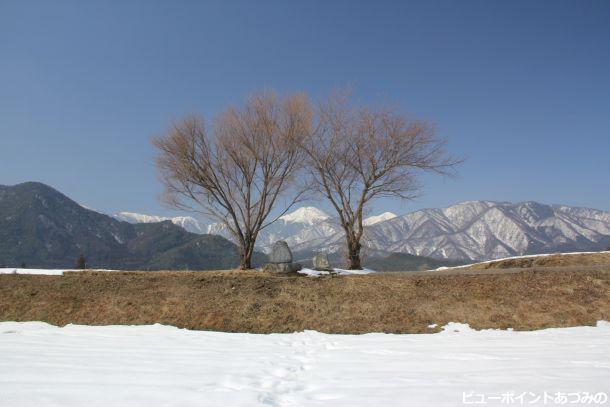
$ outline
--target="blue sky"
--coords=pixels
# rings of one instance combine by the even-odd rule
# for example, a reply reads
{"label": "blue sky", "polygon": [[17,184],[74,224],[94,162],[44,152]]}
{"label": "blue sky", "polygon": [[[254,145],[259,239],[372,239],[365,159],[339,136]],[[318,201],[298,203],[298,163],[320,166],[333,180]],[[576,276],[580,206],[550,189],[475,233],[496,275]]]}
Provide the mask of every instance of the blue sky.
{"label": "blue sky", "polygon": [[439,135],[448,139],[451,152],[467,157],[455,180],[424,176],[424,196],[412,202],[380,201],[373,210],[403,213],[423,207],[439,207],[466,200],[535,201],[610,209],[610,1],[434,1],[406,2],[306,1],[182,2],[160,1],[0,1],[0,184],[9,185],[30,180],[48,183],[84,205],[111,213],[123,210],[152,214],[172,214],[157,199],[162,189],[156,178],[150,137],[162,133],[172,121],[194,111],[210,117],[229,104],[240,103],[246,95],[257,90],[274,89],[280,92],[305,91],[316,99],[337,88],[350,87],[356,100],[364,104],[390,101],[413,116],[435,122]]}

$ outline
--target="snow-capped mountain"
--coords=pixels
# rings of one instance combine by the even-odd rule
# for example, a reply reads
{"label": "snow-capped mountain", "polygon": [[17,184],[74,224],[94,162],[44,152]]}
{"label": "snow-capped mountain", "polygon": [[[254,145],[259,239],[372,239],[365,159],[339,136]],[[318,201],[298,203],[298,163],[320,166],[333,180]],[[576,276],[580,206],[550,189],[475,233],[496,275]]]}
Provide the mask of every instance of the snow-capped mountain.
{"label": "snow-capped mountain", "polygon": [[134,224],[141,223],[152,223],[166,221],[172,218],[150,215],[142,214],[130,212],[120,212],[120,213],[112,215],[114,218]]}
{"label": "snow-capped mountain", "polygon": [[397,215],[393,213],[389,212],[385,212],[379,215],[369,217],[363,220],[363,225],[368,226],[381,222],[395,218]]}
{"label": "snow-capped mountain", "polygon": [[307,225],[312,225],[326,220],[330,218],[330,216],[324,212],[314,207],[302,207],[294,211],[279,218],[281,220],[285,223],[295,223]]}
{"label": "snow-capped mountain", "polygon": [[[337,234],[341,229],[339,224],[333,220],[331,216],[321,210],[314,207],[309,206],[307,207],[302,207],[294,211],[282,216],[275,222],[262,230],[257,239],[257,246],[264,251],[269,251],[272,245],[278,240],[285,240],[291,248],[295,249],[304,244],[316,247],[323,244],[330,237]],[[220,235],[232,239],[225,226],[219,223],[215,223],[208,226],[207,233]]]}
{"label": "snow-capped mountain", "polygon": [[[396,252],[446,259],[469,260],[487,260],[519,255],[566,251],[598,250],[610,247],[610,212],[560,205],[546,205],[534,202],[512,203],[503,203],[488,201],[470,201],[440,209],[426,209],[400,216],[388,212],[366,218],[363,222],[366,226],[363,242],[370,254]],[[319,209],[310,206],[300,208],[283,216],[262,231],[257,240],[257,246],[267,252],[276,240],[285,240],[294,251],[319,251],[336,252],[342,249],[344,242],[343,231],[335,217]],[[232,238],[223,225],[218,222],[204,227],[192,217],[170,218],[176,224],[196,233],[218,234],[228,238]],[[170,219],[136,214],[122,213],[120,219],[132,222],[153,222]]]}
{"label": "snow-capped mountain", "polygon": [[563,251],[597,250],[607,247],[610,242],[610,213],[591,209],[539,204],[535,202],[511,203],[500,203],[488,201],[471,201],[440,209],[428,209],[415,212],[372,225],[365,231],[367,247],[394,252],[401,252],[431,257],[473,260],[484,260],[519,255]]}
{"label": "snow-capped mountain", "polygon": [[189,216],[167,217],[158,216],[142,214],[130,212],[121,212],[111,216],[116,219],[128,222],[133,224],[142,223],[154,223],[169,220],[173,223],[181,227],[187,231],[194,233],[203,234],[207,233],[207,226],[203,224],[196,219]]}
{"label": "snow-capped mountain", "polygon": [[[534,202],[512,203],[501,203],[489,201],[469,201],[441,209],[426,209],[400,216],[389,213],[368,217],[365,221],[364,245],[368,248],[370,254],[396,252],[439,258],[466,260],[486,260],[518,255],[566,251],[597,250],[607,248],[610,244],[610,212],[559,205],[545,205]],[[285,239],[295,251],[322,251],[335,252],[341,250],[344,244],[343,232],[337,221],[327,214],[310,218],[288,214],[262,233],[259,244],[265,250],[276,240]],[[300,208],[297,214],[316,213],[312,208]]]}

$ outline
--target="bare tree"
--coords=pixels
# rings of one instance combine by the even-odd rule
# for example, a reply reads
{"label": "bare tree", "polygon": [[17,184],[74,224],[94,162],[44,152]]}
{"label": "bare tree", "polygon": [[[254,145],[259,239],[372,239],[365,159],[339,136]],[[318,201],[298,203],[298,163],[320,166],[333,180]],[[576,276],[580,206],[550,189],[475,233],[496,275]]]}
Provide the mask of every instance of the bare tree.
{"label": "bare tree", "polygon": [[442,174],[450,174],[459,161],[445,153],[445,141],[436,138],[432,127],[425,122],[408,120],[405,116],[385,108],[377,109],[351,108],[346,97],[334,97],[319,107],[316,126],[303,145],[309,159],[309,169],[318,193],[325,197],[334,207],[346,236],[348,265],[350,269],[361,269],[361,243],[364,231],[363,215],[372,200],[382,197],[397,197],[403,199],[413,199],[421,189],[417,179],[419,171],[430,171]]}
{"label": "bare tree", "polygon": [[[221,222],[234,237],[240,248],[240,269],[248,269],[252,267],[251,261],[257,236],[261,230],[279,218],[301,199],[304,190],[296,186],[297,174],[302,168],[304,153],[300,147],[302,140],[310,131],[312,113],[306,97],[301,94],[280,98],[273,94],[261,94],[250,97],[242,108],[231,107],[218,117],[210,133],[201,118],[190,117],[173,126],[166,136],[152,140],[160,153],[156,163],[166,187],[165,200],[176,208],[195,210]],[[271,216],[273,208],[282,200],[283,208]],[[293,193],[287,198],[288,189]]]}
{"label": "bare tree", "polygon": [[87,268],[87,265],[85,256],[81,253],[76,260],[75,264],[75,268],[78,269],[83,269],[83,270]]}

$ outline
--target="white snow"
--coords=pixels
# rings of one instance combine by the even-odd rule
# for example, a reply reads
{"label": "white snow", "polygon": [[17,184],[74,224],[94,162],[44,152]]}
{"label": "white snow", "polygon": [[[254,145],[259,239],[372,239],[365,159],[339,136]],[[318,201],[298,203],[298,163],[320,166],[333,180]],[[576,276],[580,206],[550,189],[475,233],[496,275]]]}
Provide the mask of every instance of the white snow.
{"label": "white snow", "polygon": [[57,269],[33,269],[11,268],[0,268],[0,274],[25,274],[48,275],[61,275],[68,270],[61,269],[63,270]]}
{"label": "white snow", "polygon": [[371,225],[378,223],[398,217],[397,216],[397,215],[391,212],[385,212],[381,214],[369,217],[363,220],[363,224],[366,226]]}
{"label": "white snow", "polygon": [[314,207],[302,207],[290,213],[280,217],[279,219],[283,220],[289,223],[302,223],[308,225],[312,225],[318,222],[320,222],[329,218],[329,215],[322,211]]}
{"label": "white snow", "polygon": [[[375,273],[375,271],[370,269],[365,268],[358,270],[343,269],[333,268],[332,274],[341,275],[358,275]],[[332,273],[328,271],[321,271],[308,268],[304,268],[300,270],[299,269],[298,273],[307,275],[311,277],[316,277],[324,275],[329,275]]]}
{"label": "white snow", "polygon": [[110,272],[119,271],[121,270],[98,269],[88,269],[84,270],[76,269],[34,269],[24,268],[0,268],[0,274],[23,274],[46,275],[62,275],[66,272],[71,272],[94,271],[99,271]]}
{"label": "white snow", "polygon": [[[388,213],[367,218],[366,245],[373,250],[408,253],[416,255],[476,261],[530,253],[540,247],[550,249],[569,246],[577,250],[590,244],[600,244],[606,236],[610,235],[610,212],[571,207],[558,207],[529,202],[515,203],[484,201],[470,201],[440,209],[425,209],[379,221],[394,214]],[[323,221],[306,223],[280,222],[272,225],[273,237],[264,232],[259,239],[259,246],[266,248],[280,238],[287,241],[293,250],[334,252],[344,245],[344,233],[337,220],[332,217]],[[310,207],[309,212],[317,210]]]}
{"label": "white snow", "polygon": [[[46,269],[0,268],[0,274],[24,274],[47,275],[62,275],[66,272],[97,271],[112,272],[119,271],[121,270],[97,269],[89,269],[85,270],[73,269]],[[341,275],[348,275],[367,274],[374,273],[374,270],[364,268],[361,270],[335,269],[334,270],[334,274]],[[323,275],[328,275],[331,273],[327,271],[319,271],[307,268],[299,270],[299,273],[307,275],[311,277],[315,277]]]}
{"label": "white snow", "polygon": [[[483,259],[493,259],[533,252],[541,247],[551,250],[557,247],[571,247],[575,250],[585,246],[585,242],[601,244],[604,237],[610,235],[610,212],[571,207],[559,207],[527,202],[513,204],[505,202],[479,201],[470,201],[440,209],[425,209],[397,216],[390,211],[364,219],[366,227],[365,245],[373,252],[398,252],[430,257],[479,261]],[[257,249],[269,253],[273,244],[278,240],[285,240],[294,252],[311,251],[337,252],[345,243],[344,232],[334,212],[328,214],[313,206],[306,206],[287,214],[261,231],[257,239]],[[207,226],[205,233],[218,234],[235,241],[228,229],[221,223],[214,223]]]}
{"label": "white snow", "polygon": [[153,223],[160,222],[168,220],[171,220],[171,218],[167,217],[152,215],[143,214],[131,212],[120,212],[112,216],[115,217],[114,218],[131,223]]}
{"label": "white snow", "polygon": [[194,233],[202,234],[206,233],[207,227],[196,219],[194,217],[188,216],[166,217],[153,215],[149,215],[131,212],[121,212],[111,216],[116,219],[134,224],[141,223],[156,223],[169,220],[176,225],[181,227],[187,231]]}
{"label": "white snow", "polygon": [[[596,327],[577,327],[525,332],[491,330],[475,331],[464,325],[451,322],[438,334],[396,335],[375,333],[363,335],[329,335],[311,331],[288,334],[257,335],[183,330],[163,325],[141,326],[108,326],[102,327],[71,325],[61,328],[38,322],[1,322],[0,327],[0,404],[13,407],[32,406],[92,407],[123,406],[135,407],[164,406],[408,406],[425,407],[460,406],[476,400],[478,396],[497,397],[505,393],[536,395],[584,392],[609,394],[610,390],[610,322],[599,322]],[[556,405],[541,400],[532,404],[528,395],[524,405]],[[507,405],[498,399],[487,399],[485,405]]]}

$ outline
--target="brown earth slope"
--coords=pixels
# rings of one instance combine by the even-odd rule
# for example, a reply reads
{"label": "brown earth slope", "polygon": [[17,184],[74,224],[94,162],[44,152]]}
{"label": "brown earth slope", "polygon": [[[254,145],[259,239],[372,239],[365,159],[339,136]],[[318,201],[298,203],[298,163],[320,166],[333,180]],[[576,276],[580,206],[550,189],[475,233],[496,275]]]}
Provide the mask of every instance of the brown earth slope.
{"label": "brown earth slope", "polygon": [[496,274],[384,273],[356,276],[313,278],[290,276],[277,276],[256,272],[95,272],[67,273],[63,276],[0,275],[0,320],[28,321],[38,320],[60,325],[71,323],[98,325],[159,323],[194,329],[260,333],[297,331],[308,329],[331,333],[393,332],[398,333],[433,332],[439,328],[427,328],[431,324],[443,325],[451,321],[468,323],[475,328],[513,328],[521,330],[594,324],[599,320],[610,320],[610,271],[525,271]]}
{"label": "brown earth slope", "polygon": [[475,264],[462,268],[472,270],[495,269],[518,268],[547,267],[587,266],[610,265],[610,252],[600,252],[596,253],[554,254],[543,256],[528,257],[508,259],[494,261]]}

